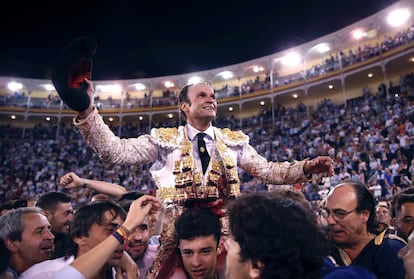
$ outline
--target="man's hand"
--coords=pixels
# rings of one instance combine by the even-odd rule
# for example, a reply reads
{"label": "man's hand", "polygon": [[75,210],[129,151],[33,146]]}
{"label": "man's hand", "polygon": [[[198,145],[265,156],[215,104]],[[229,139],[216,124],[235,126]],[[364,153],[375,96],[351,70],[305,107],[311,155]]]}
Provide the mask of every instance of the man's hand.
{"label": "man's hand", "polygon": [[123,255],[120,262],[118,266],[115,267],[116,273],[116,278],[119,279],[125,279],[123,278],[130,279],[136,279],[140,277],[140,275],[139,270],[137,265],[127,252],[124,251]]}
{"label": "man's hand", "polygon": [[82,111],[79,111],[78,114],[81,119],[85,119],[94,109],[94,89],[92,81],[85,78],[85,82],[86,82],[88,86],[87,91],[90,100],[90,104],[89,106],[86,110]]}
{"label": "man's hand", "polygon": [[334,175],[334,161],[328,156],[319,156],[307,162],[303,165],[303,170],[305,174],[325,174],[330,176]]}
{"label": "man's hand", "polygon": [[131,203],[127,216],[123,225],[127,230],[131,232],[135,230],[135,228],[143,222],[145,218],[148,214],[156,214],[162,206],[156,197],[148,195],[144,195],[139,198]]}
{"label": "man's hand", "polygon": [[83,185],[83,180],[73,172],[69,172],[61,177],[59,181],[60,185],[64,188],[67,189],[71,189],[75,188],[80,187]]}

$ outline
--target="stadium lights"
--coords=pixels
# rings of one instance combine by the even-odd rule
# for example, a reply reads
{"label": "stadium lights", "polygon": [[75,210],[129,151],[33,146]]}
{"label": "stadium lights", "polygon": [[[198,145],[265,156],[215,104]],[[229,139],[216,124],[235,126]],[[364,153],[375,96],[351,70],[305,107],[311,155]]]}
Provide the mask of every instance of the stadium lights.
{"label": "stadium lights", "polygon": [[264,71],[264,70],[263,66],[259,66],[255,65],[254,67],[253,65],[253,72],[256,73]]}
{"label": "stadium lights", "polygon": [[300,64],[301,59],[299,54],[295,52],[291,52],[282,57],[282,65],[287,66],[296,66]]}
{"label": "stadium lights", "polygon": [[97,85],[96,87],[96,91],[102,92],[117,93],[121,93],[122,91],[122,87],[120,85],[116,84],[114,85]]}
{"label": "stadium lights", "polygon": [[147,87],[143,84],[141,83],[137,83],[135,84],[134,85],[135,89],[138,91],[145,90],[146,88]]}
{"label": "stadium lights", "polygon": [[319,53],[323,54],[327,52],[331,49],[330,45],[327,43],[321,43],[316,45],[312,48],[315,48]]}
{"label": "stadium lights", "polygon": [[360,29],[355,29],[357,30],[352,31],[352,37],[357,40],[361,40],[359,39],[363,38],[367,37],[367,33],[364,31]]}
{"label": "stadium lights", "polygon": [[51,84],[44,84],[43,87],[46,91],[54,91],[55,89],[53,85]]}
{"label": "stadium lights", "polygon": [[15,82],[11,82],[9,83],[8,84],[8,89],[14,92],[15,92],[23,88],[23,87],[22,83]]}
{"label": "stadium lights", "polygon": [[[169,81],[165,81],[164,84],[165,87],[168,88],[174,87],[175,85],[173,82]],[[144,87],[145,89],[145,86]]]}
{"label": "stadium lights", "polygon": [[220,72],[218,75],[222,77],[222,78],[228,80],[226,79],[230,79],[234,77],[233,73],[230,71],[222,71],[224,72]]}
{"label": "stadium lights", "polygon": [[187,84],[197,84],[202,82],[204,80],[199,77],[195,76],[193,77],[192,77],[189,79],[188,80]]}
{"label": "stadium lights", "polygon": [[387,20],[388,24],[392,26],[393,27],[398,27],[402,25],[407,21],[410,16],[408,9],[403,8],[405,9],[398,9],[393,11],[388,15]]}

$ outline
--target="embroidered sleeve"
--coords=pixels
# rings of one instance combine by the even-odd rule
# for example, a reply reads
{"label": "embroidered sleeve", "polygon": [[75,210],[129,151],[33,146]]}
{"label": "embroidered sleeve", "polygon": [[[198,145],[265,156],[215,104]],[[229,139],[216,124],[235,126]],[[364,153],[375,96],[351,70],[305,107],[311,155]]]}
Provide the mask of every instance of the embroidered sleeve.
{"label": "embroidered sleeve", "polygon": [[136,138],[130,138],[126,139],[117,137],[104,122],[101,116],[95,110],[85,119],[78,122],[74,121],[74,125],[78,128],[82,136],[86,142],[98,155],[103,162],[110,164],[137,164],[137,165],[154,162],[159,156],[159,149],[153,142],[150,135],[143,135]]}
{"label": "embroidered sleeve", "polygon": [[308,181],[303,172],[303,165],[306,161],[279,162],[275,162],[267,161],[265,158],[258,154],[254,148],[248,144],[245,144],[242,150],[242,154],[239,162],[239,166],[248,173],[253,176],[267,183],[276,184],[292,184],[300,182],[304,182]]}

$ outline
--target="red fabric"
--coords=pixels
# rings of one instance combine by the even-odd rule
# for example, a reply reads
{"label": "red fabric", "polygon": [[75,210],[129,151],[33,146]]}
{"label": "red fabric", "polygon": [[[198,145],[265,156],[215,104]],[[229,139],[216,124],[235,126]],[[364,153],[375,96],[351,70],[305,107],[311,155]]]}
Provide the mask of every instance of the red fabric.
{"label": "red fabric", "polygon": [[68,83],[70,87],[78,89],[85,81],[85,78],[89,80],[91,80],[91,65],[89,61],[81,61],[80,63],[76,65],[71,73],[68,78]]}
{"label": "red fabric", "polygon": [[206,202],[198,202],[193,204],[193,207],[196,208],[207,208],[209,209],[216,215],[220,218],[224,216],[223,204],[223,200],[221,199],[216,200],[211,202],[204,201]]}

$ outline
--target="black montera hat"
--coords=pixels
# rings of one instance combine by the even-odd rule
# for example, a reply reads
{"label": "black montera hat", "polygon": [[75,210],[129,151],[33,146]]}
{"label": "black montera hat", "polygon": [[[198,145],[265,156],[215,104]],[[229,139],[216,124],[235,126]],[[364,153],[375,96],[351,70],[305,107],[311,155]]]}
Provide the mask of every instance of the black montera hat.
{"label": "black montera hat", "polygon": [[88,108],[90,104],[90,99],[87,92],[88,84],[83,80],[86,78],[90,80],[92,72],[92,60],[97,48],[97,44],[94,39],[87,37],[79,37],[68,44],[56,59],[53,66],[52,73],[52,82],[61,99],[72,109],[76,111],[82,111]]}

